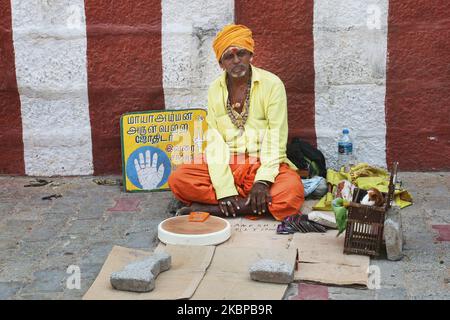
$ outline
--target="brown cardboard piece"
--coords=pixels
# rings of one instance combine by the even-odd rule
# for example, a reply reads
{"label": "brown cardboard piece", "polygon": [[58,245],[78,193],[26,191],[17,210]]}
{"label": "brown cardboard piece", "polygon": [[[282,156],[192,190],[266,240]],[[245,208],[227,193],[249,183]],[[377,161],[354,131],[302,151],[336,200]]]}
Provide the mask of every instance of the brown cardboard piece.
{"label": "brown cardboard piece", "polygon": [[110,276],[112,272],[120,270],[128,264],[151,255],[151,252],[114,246],[106,260],[99,274],[90,288],[83,297],[83,300],[126,300],[130,299],[137,300],[183,299],[187,299],[191,297],[201,281],[209,265],[214,254],[215,246],[174,246],[168,245],[163,247],[159,246],[154,252],[164,250],[170,254],[172,258],[172,264],[170,269],[164,272],[160,273],[156,279],[154,291],[146,293],[139,293],[116,290],[110,285]]}
{"label": "brown cardboard piece", "polygon": [[294,279],[297,281],[307,281],[318,282],[326,284],[347,285],[360,285],[367,286],[368,278],[368,271],[370,260],[368,256],[343,254],[345,237],[344,233],[336,238],[337,230],[332,230],[325,233],[295,233],[290,244],[289,248],[298,250],[298,269],[295,273]]}
{"label": "brown cardboard piece", "polygon": [[259,282],[250,279],[249,266],[260,259],[273,259],[279,261],[284,261],[295,266],[296,250],[288,249],[290,240],[293,236],[276,234],[276,227],[279,222],[269,218],[264,218],[256,220],[251,220],[244,218],[229,219],[232,231],[230,239],[224,243],[217,246],[213,260],[198,288],[191,299],[196,300],[202,299],[231,300],[256,300],[260,299],[273,300],[281,300],[288,285]]}
{"label": "brown cardboard piece", "polygon": [[251,280],[249,270],[250,265],[260,259],[273,259],[277,261],[282,261],[294,266],[296,257],[296,250],[288,249],[281,247],[274,250],[274,248],[254,247],[237,247],[233,246],[219,245],[216,249],[213,260],[198,288],[191,299],[194,300],[207,300],[211,299],[220,300],[281,300],[287,288],[287,284],[279,284],[260,282]]}

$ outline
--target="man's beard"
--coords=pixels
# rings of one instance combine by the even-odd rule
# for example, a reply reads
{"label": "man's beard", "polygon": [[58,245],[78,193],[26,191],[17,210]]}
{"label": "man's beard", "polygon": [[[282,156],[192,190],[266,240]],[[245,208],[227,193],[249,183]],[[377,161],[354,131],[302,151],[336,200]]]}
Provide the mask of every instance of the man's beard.
{"label": "man's beard", "polygon": [[231,73],[231,76],[234,78],[238,78],[243,77],[246,73],[245,69],[244,71],[243,71],[239,73]]}
{"label": "man's beard", "polygon": [[241,71],[237,72],[235,72],[231,71],[230,74],[233,78],[239,78],[245,76],[246,72],[247,74],[248,68]]}

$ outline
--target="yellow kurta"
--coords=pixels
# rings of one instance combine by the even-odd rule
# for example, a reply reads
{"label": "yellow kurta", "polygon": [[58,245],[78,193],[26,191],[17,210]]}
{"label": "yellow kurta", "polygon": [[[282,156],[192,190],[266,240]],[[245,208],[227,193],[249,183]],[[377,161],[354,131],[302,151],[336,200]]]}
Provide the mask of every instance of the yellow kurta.
{"label": "yellow kurta", "polygon": [[241,134],[240,130],[234,126],[227,113],[226,106],[228,95],[225,72],[211,84],[208,94],[208,112],[207,116],[208,130],[208,144],[205,152],[208,165],[208,170],[218,199],[238,194],[229,164],[230,154],[248,154],[253,157],[260,158],[261,166],[258,170],[255,179],[273,182],[278,174],[280,163],[288,163],[291,168],[298,169],[286,158],[286,146],[288,134],[287,107],[286,91],[283,83],[277,76],[267,71],[252,66],[252,83],[250,97],[250,105],[248,118],[245,127],[245,131]]}

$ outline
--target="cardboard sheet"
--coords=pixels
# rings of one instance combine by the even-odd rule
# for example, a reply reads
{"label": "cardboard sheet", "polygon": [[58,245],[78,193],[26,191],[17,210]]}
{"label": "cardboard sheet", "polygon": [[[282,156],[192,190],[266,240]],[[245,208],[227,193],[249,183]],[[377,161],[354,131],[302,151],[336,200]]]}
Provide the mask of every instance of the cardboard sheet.
{"label": "cardboard sheet", "polygon": [[200,299],[207,300],[211,299],[224,300],[281,300],[287,288],[286,284],[277,284],[261,282],[251,280],[249,270],[251,264],[263,258],[281,261],[294,265],[296,257],[296,250],[281,248],[276,249],[260,247],[238,247],[221,245],[216,248],[213,260],[198,288],[191,299],[196,300]]}
{"label": "cardboard sheet", "polygon": [[172,265],[170,269],[164,272],[160,273],[156,280],[154,290],[147,293],[139,293],[116,290],[110,285],[110,276],[112,272],[121,270],[123,267],[132,262],[150,256],[151,252],[114,246],[97,277],[91,287],[84,296],[82,300],[125,300],[129,299],[138,300],[183,299],[187,299],[191,297],[201,281],[209,265],[214,254],[215,246],[168,246],[159,246],[154,251],[166,250],[172,257]]}
{"label": "cardboard sheet", "polygon": [[[250,264],[262,258],[272,258],[290,263],[295,264],[296,250],[288,250],[289,245],[292,235],[276,235],[276,228],[279,222],[266,218],[255,220],[251,220],[244,218],[230,218],[232,233],[230,239],[216,247],[211,264],[194,295],[191,299],[220,299],[261,299],[280,300],[286,291],[287,285],[264,283],[251,280],[248,269]],[[165,244],[160,243],[157,248],[164,249]]]}
{"label": "cardboard sheet", "polygon": [[271,248],[275,250],[282,249],[287,249],[292,238],[292,235],[281,235],[269,232],[264,233],[250,232],[232,232],[230,239],[219,246],[234,247],[267,248]]}
{"label": "cardboard sheet", "polygon": [[295,265],[298,251],[298,269],[295,273],[295,281],[308,281],[340,285],[367,285],[368,278],[369,256],[343,254],[344,236],[336,237],[336,230],[325,233],[296,233],[292,235],[276,235],[276,228],[279,222],[268,218],[253,220],[242,218],[229,219],[233,231],[229,240],[217,246],[173,246],[160,243],[154,252],[164,250],[172,254],[172,268],[158,276],[155,290],[148,293],[135,293],[116,290],[111,287],[109,277],[112,272],[120,270],[127,264],[152,254],[149,252],[115,246],[109,255],[99,275],[82,299],[134,299],[139,300],[174,299],[263,300],[280,300],[284,295],[288,285],[258,282],[250,279],[249,266],[261,258],[274,259]]}
{"label": "cardboard sheet", "polygon": [[368,276],[368,270],[370,259],[368,256],[343,254],[345,236],[343,234],[336,238],[337,230],[333,230],[326,233],[295,233],[290,244],[289,248],[298,250],[298,269],[295,274],[295,280],[318,282],[327,284],[346,285],[360,285],[367,286]]}

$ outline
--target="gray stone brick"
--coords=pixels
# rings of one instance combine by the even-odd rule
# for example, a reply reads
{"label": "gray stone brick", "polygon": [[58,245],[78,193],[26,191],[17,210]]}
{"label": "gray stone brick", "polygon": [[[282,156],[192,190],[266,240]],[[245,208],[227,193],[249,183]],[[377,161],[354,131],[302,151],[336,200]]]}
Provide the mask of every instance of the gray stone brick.
{"label": "gray stone brick", "polygon": [[138,292],[145,292],[152,291],[155,287],[155,280],[160,273],[169,269],[171,265],[171,256],[166,253],[156,253],[149,257],[132,263],[128,265],[122,270],[111,274],[110,279],[111,285],[118,290]]}
{"label": "gray stone brick", "polygon": [[249,270],[251,279],[257,281],[276,283],[286,284],[291,283],[294,279],[294,265],[290,265],[285,262],[268,259],[261,259],[250,266]]}

